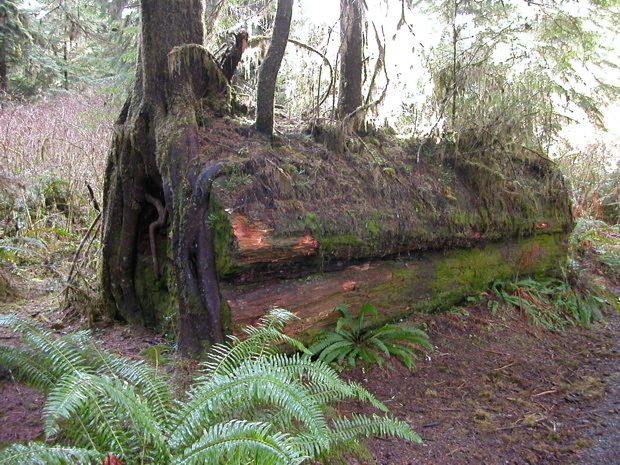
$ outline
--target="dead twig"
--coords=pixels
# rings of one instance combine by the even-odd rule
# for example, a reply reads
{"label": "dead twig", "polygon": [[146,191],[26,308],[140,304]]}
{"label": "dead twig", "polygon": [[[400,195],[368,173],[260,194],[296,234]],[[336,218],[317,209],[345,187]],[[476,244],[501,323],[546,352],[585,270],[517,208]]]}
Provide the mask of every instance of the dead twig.
{"label": "dead twig", "polygon": [[501,367],[493,369],[492,371],[497,371],[505,369],[517,363],[518,362],[514,361],[510,363]]}
{"label": "dead twig", "polygon": [[557,389],[553,389],[555,390],[551,390],[545,391],[531,396],[533,397],[537,397],[546,395],[551,394],[558,392]]}

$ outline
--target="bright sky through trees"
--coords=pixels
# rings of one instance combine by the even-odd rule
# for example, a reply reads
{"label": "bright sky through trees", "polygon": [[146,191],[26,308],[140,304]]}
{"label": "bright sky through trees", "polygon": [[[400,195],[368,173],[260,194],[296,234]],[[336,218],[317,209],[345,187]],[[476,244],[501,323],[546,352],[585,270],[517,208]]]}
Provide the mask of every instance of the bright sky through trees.
{"label": "bright sky through trees", "polygon": [[[443,27],[438,18],[426,13],[421,13],[419,8],[414,11],[405,11],[406,23],[398,27],[401,16],[400,2],[389,2],[389,9],[384,1],[366,1],[369,9],[367,13],[368,33],[366,54],[370,56],[367,66],[374,66],[377,50],[373,29],[373,23],[380,33],[385,35],[387,77],[390,81],[386,98],[377,119],[380,125],[386,117],[391,123],[402,110],[402,103],[422,106],[434,87],[424,61],[441,40],[441,31]],[[604,112],[608,133],[603,133],[595,128],[576,105],[572,105],[566,115],[575,120],[574,124],[568,125],[564,132],[574,145],[582,147],[601,139],[611,144],[618,144],[620,140],[620,130],[615,123],[620,116],[620,105],[613,104]],[[296,15],[310,23],[321,24],[335,28],[328,56],[335,56],[337,51],[339,0],[303,0],[296,3]],[[615,70],[608,69],[603,72],[576,64],[574,69],[583,71],[582,82],[572,83],[580,91],[586,91],[597,84],[592,74],[598,72],[609,84],[620,86],[620,73]],[[612,63],[617,63],[620,49],[618,35],[609,33],[603,44],[609,48],[606,58]],[[523,2],[516,4],[521,20],[534,20],[540,12],[538,8]],[[511,49],[511,44],[499,44],[493,57],[496,62],[505,61]],[[587,7],[585,2],[575,2],[562,6],[565,12],[578,15]],[[457,26],[467,27],[473,16],[462,15]],[[583,24],[588,29],[596,28],[593,22]],[[520,38],[526,44],[531,39],[522,34]]]}

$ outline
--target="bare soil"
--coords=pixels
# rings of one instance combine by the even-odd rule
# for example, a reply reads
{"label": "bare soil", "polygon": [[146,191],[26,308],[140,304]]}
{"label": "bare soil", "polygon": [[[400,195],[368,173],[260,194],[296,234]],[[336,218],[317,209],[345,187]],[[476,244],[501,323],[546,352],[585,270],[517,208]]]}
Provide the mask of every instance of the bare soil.
{"label": "bare soil", "polygon": [[[570,326],[561,331],[549,331],[531,326],[516,309],[501,308],[494,316],[484,303],[436,315],[415,316],[414,321],[427,331],[436,350],[427,357],[420,357],[414,374],[395,361],[390,368],[374,368],[365,373],[361,368],[342,372],[344,377],[361,383],[389,407],[394,415],[408,422],[423,437],[423,444],[414,444],[392,439],[373,438],[368,441],[376,465],[391,464],[583,464],[620,463],[620,451],[617,447],[620,431],[620,378],[618,332],[620,328],[620,315],[609,315],[607,320],[590,329]],[[41,415],[44,398],[40,392],[15,381],[8,371],[0,374],[0,444],[43,439]],[[95,328],[94,335],[104,341],[109,348],[128,356],[139,356],[141,349],[164,342],[162,336],[144,329],[109,323]],[[62,331],[73,331],[80,326],[63,324],[53,299],[19,301],[2,307],[2,312],[19,311]],[[343,412],[371,412],[366,405],[347,403],[337,407]],[[0,331],[0,342],[13,341],[14,335]],[[369,463],[350,458],[350,464]]]}
{"label": "bare soil", "polygon": [[480,306],[467,308],[461,314],[447,313],[426,318],[430,337],[437,349],[429,358],[419,361],[415,374],[398,365],[391,371],[374,370],[365,374],[358,369],[345,375],[362,383],[389,406],[394,415],[409,422],[425,441],[420,445],[376,438],[369,441],[377,464],[583,464],[620,463],[620,451],[617,447],[620,421],[620,377],[618,335],[620,316],[612,314],[607,322],[592,329],[570,327],[561,332],[533,328],[514,310],[501,312],[495,317]]}

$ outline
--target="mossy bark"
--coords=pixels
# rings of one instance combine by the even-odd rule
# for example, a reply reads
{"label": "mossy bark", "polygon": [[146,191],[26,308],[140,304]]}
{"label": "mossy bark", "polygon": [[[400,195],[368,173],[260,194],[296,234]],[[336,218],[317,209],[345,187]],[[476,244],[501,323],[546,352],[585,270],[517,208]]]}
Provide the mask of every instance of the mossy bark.
{"label": "mossy bark", "polygon": [[274,101],[277,78],[288,40],[293,9],[293,0],[278,0],[278,4],[272,37],[270,46],[261,66],[259,76],[257,88],[256,129],[263,134],[271,136],[273,132],[274,120]]}
{"label": "mossy bark", "polygon": [[[102,283],[109,311],[135,322],[156,326],[160,317],[150,305],[154,294],[153,283],[159,283],[169,292],[173,286],[179,307],[178,327],[180,351],[186,355],[201,356],[211,343],[223,340],[223,333],[213,247],[208,217],[211,182],[226,168],[225,164],[214,163],[205,167],[200,158],[199,126],[214,112],[222,111],[228,103],[228,85],[211,56],[201,47],[203,32],[201,0],[144,0],[141,5],[141,28],[139,62],[130,95],[116,123],[105,175]],[[152,250],[153,258],[163,266],[150,274],[138,263],[145,251]],[[169,232],[163,237],[149,226],[166,224],[163,215],[169,219]]]}

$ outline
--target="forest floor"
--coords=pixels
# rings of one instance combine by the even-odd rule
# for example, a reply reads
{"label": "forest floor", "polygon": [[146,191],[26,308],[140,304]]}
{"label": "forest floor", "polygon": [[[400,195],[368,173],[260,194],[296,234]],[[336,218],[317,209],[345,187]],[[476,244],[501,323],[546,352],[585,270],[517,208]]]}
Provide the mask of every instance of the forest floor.
{"label": "forest floor", "polygon": [[[568,326],[561,331],[552,331],[532,326],[517,309],[501,307],[493,314],[483,302],[437,315],[418,315],[413,318],[415,323],[426,330],[436,350],[425,357],[420,357],[413,373],[396,361],[391,368],[372,368],[365,373],[360,368],[343,372],[343,377],[360,382],[391,409],[392,414],[408,422],[423,439],[422,445],[393,439],[373,438],[368,443],[374,459],[363,461],[351,458],[349,463],[450,465],[455,464],[585,464],[620,463],[620,450],[616,446],[620,437],[620,315],[611,314],[593,328]],[[0,372],[0,444],[41,439],[43,432],[41,416],[44,399],[41,393],[12,379],[11,372]],[[140,352],[151,345],[165,343],[161,335],[142,329],[119,324],[97,326],[92,333],[108,348],[127,356],[138,357]],[[27,315],[59,331],[80,330],[80,324],[69,325],[60,322],[61,314],[53,296],[1,304],[0,313],[15,312]],[[350,403],[337,406],[340,411],[372,413],[365,404]],[[11,342],[15,335],[0,331],[0,343]]]}

